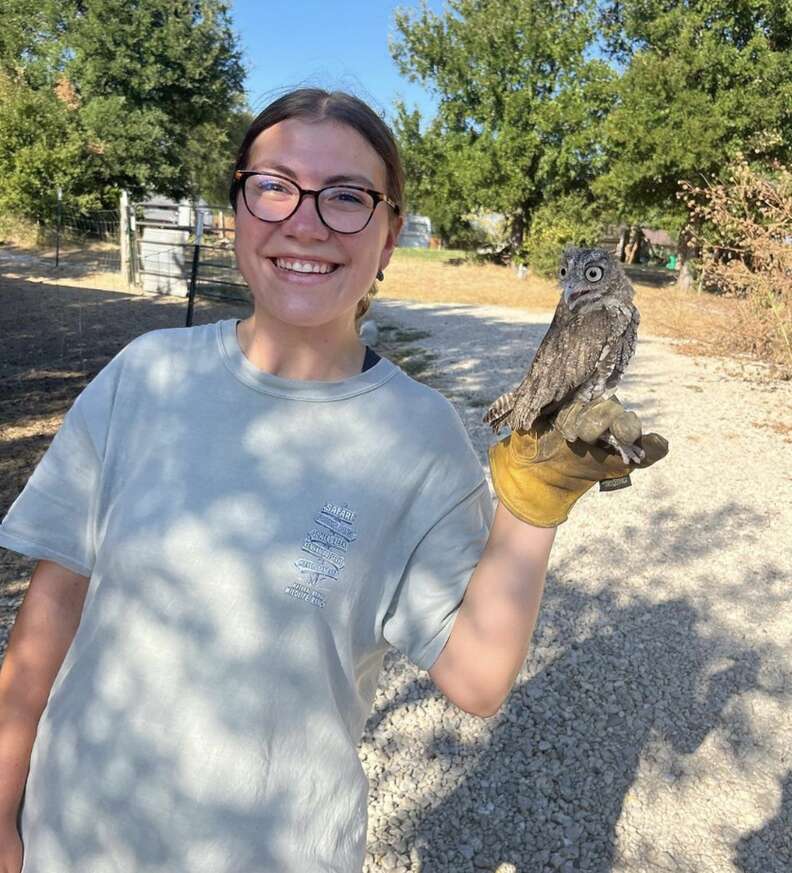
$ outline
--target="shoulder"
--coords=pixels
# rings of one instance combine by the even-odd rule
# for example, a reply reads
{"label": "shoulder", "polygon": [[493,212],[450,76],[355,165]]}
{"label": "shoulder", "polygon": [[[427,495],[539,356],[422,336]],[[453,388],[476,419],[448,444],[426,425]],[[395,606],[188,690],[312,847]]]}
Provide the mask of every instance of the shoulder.
{"label": "shoulder", "polygon": [[206,360],[207,343],[213,342],[214,323],[193,328],[168,328],[149,331],[133,339],[121,348],[91,379],[76,398],[74,405],[85,415],[106,418],[111,414],[120,392],[127,400],[134,401],[141,392],[161,393],[187,378],[196,365],[196,361]]}
{"label": "shoulder", "polygon": [[126,344],[107,365],[106,369],[126,382],[145,379],[153,386],[165,387],[184,378],[193,370],[210,359],[213,345],[216,341],[217,324],[213,323],[187,328],[162,328],[143,333]]}
{"label": "shoulder", "polygon": [[437,432],[466,433],[458,413],[450,401],[438,390],[409,376],[405,371],[397,367],[397,372],[388,385],[399,405],[400,413],[407,415],[412,422],[428,429],[427,435]]}
{"label": "shoulder", "polygon": [[417,381],[400,369],[386,385],[391,401],[389,415],[400,436],[399,441],[406,457],[420,458],[422,468],[437,483],[444,482],[443,486],[469,488],[484,480],[483,468],[460,416],[450,401],[437,389]]}
{"label": "shoulder", "polygon": [[189,327],[161,328],[145,332],[132,340],[121,349],[118,356],[122,356],[127,360],[133,360],[161,352],[167,354],[186,354],[196,351],[198,347],[214,340],[217,329],[217,323]]}

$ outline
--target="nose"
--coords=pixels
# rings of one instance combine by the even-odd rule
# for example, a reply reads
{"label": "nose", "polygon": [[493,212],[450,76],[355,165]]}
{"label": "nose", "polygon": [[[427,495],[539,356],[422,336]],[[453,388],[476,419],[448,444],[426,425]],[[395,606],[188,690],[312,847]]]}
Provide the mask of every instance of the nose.
{"label": "nose", "polygon": [[304,194],[297,210],[284,223],[284,232],[288,235],[298,237],[308,237],[320,239],[328,238],[329,230],[320,219],[318,212],[316,195],[310,194]]}

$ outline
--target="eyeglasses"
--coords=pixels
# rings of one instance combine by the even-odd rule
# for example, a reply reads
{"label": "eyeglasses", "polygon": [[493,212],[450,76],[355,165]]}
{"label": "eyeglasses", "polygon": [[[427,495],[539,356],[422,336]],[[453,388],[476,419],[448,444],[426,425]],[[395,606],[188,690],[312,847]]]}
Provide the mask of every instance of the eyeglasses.
{"label": "eyeglasses", "polygon": [[244,203],[250,214],[262,221],[274,223],[286,220],[295,213],[306,195],[314,195],[318,215],[324,225],[335,232],[350,234],[362,231],[368,224],[379,202],[384,201],[399,215],[400,210],[397,204],[383,193],[357,186],[330,186],[317,190],[304,189],[288,179],[274,174],[238,170],[234,172],[234,181],[241,184]]}

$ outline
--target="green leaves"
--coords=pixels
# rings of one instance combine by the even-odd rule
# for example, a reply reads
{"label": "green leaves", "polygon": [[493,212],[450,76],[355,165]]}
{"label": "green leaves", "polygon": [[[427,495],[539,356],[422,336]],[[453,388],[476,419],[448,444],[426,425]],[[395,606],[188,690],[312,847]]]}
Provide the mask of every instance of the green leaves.
{"label": "green leaves", "polygon": [[[84,146],[71,121],[69,110],[51,92],[35,91],[22,83],[13,81],[6,75],[0,74],[0,106],[4,121],[0,128],[0,213],[36,218],[47,218],[54,214],[57,186],[70,190],[87,156]],[[96,203],[96,198],[81,190],[83,203]]]}
{"label": "green leaves", "polygon": [[[236,125],[243,106],[244,69],[225,1],[215,0],[91,0],[90,4],[69,0],[56,5],[53,1],[5,0],[10,7],[0,40],[0,66],[5,84],[0,99],[5,128],[0,136],[10,147],[0,154],[0,188],[5,202],[30,218],[48,213],[48,183],[26,181],[14,172],[15,153],[10,144],[16,142],[31,178],[62,178],[65,199],[114,207],[121,187],[138,197],[159,193],[178,198],[202,194],[202,186],[217,189],[216,174],[230,163],[237,142],[230,142],[227,131]],[[32,128],[25,120],[32,110],[39,120]]]}
{"label": "green leaves", "polygon": [[474,210],[503,212],[513,228],[512,255],[520,254],[523,227],[530,233],[533,256],[554,233],[576,235],[596,220],[650,223],[678,233],[687,221],[687,211],[676,195],[682,182],[715,176],[724,165],[743,152],[757,163],[789,162],[792,139],[792,3],[787,0],[691,0],[683,4],[657,0],[615,0],[563,3],[552,0],[450,0],[444,13],[435,15],[424,4],[418,12],[399,11],[394,19],[400,37],[390,48],[403,73],[433,88],[441,99],[437,116],[424,131],[403,106],[395,127],[408,159],[408,194],[414,207],[428,213],[438,227],[453,227]]}
{"label": "green leaves", "polygon": [[[680,181],[712,176],[749,144],[757,160],[789,159],[789,144],[792,131],[792,57],[788,48],[780,52],[769,14],[772,8],[791,4],[695,2],[666,10],[662,4],[630,0],[618,3],[623,27],[621,56],[629,56],[629,63],[619,81],[617,102],[604,127],[603,146],[608,157],[608,168],[595,183],[594,192],[622,215],[644,211],[665,203],[670,217],[679,211],[674,205]],[[774,131],[775,138],[762,135]]]}
{"label": "green leaves", "polygon": [[397,132],[408,156],[408,195],[416,207],[429,213],[436,227],[450,226],[469,213],[496,211],[506,214],[513,229],[513,246],[519,250],[523,226],[527,226],[535,209],[547,199],[575,189],[595,175],[600,161],[597,130],[611,101],[612,72],[602,61],[585,57],[592,38],[593,5],[585,0],[573,3],[550,0],[451,0],[449,12],[439,16],[424,7],[415,16],[399,11],[394,22],[402,37],[390,47],[401,71],[432,86],[441,97],[438,115],[423,136],[403,110],[397,118]]}

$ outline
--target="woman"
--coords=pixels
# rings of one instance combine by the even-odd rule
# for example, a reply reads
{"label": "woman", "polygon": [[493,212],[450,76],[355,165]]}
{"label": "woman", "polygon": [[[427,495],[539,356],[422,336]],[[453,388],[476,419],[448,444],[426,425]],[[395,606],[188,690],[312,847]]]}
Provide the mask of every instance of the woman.
{"label": "woman", "polygon": [[[356,753],[389,644],[403,651],[459,707],[482,718],[495,713],[523,663],[539,606],[552,537],[577,496],[596,481],[626,472],[618,458],[600,451],[579,488],[546,481],[538,492],[530,472],[532,455],[546,456],[550,432],[515,435],[494,448],[491,458],[502,500],[494,516],[487,482],[459,418],[445,399],[362,346],[355,325],[389,261],[402,224],[403,173],[392,133],[366,105],[350,95],[305,88],[274,101],[253,123],[242,144],[231,189],[238,263],[255,303],[250,319],[146,333],[125,347],[83,391],[0,529],[0,545],[39,559],[12,634],[0,677],[0,873],[105,873],[111,871],[190,873],[360,872],[365,854],[367,781]],[[612,403],[598,411],[601,431],[622,409]]]}

